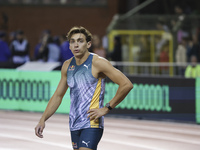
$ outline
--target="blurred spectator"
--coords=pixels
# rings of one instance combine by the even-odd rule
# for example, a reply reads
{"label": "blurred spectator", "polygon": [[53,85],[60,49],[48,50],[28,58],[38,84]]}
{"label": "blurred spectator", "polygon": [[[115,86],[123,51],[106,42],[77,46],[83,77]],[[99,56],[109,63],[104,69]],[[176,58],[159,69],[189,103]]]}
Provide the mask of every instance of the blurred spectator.
{"label": "blurred spectator", "polygon": [[61,54],[61,55],[60,59],[62,64],[65,63],[63,62],[71,58],[72,56],[73,58],[73,54],[69,48],[69,42],[67,40],[65,35],[61,35],[59,39],[60,39]]}
{"label": "blurred spectator", "polygon": [[117,35],[114,39],[114,48],[112,52],[107,55],[109,59],[110,57],[112,61],[121,61],[122,59],[122,53],[121,38],[118,36]]}
{"label": "blurred spectator", "polygon": [[39,54],[39,50],[42,44],[42,41],[45,36],[51,36],[51,31],[49,30],[45,30],[41,33],[38,44],[35,46],[34,51],[34,60],[37,60]]}
{"label": "blurred spectator", "polygon": [[8,63],[11,57],[11,53],[8,45],[6,41],[5,42],[6,34],[6,33],[2,31],[0,31],[0,68],[7,68],[11,67],[8,65],[11,63]]}
{"label": "blurred spectator", "polygon": [[[115,36],[114,41],[114,48],[112,52],[110,54],[109,52],[107,56],[109,59],[110,57],[112,61],[122,61],[122,49],[121,40],[120,36]],[[116,68],[122,71],[123,69],[123,67],[121,66],[116,65],[113,67],[117,67]]]}
{"label": "blurred spectator", "polygon": [[[165,44],[162,49],[160,55],[160,62],[163,63],[168,63],[169,61],[169,48],[168,44]],[[161,71],[161,74],[169,74],[169,67],[167,66],[162,66],[160,67]]]}
{"label": "blurred spectator", "polygon": [[60,58],[60,52],[61,54],[60,50],[61,51],[59,46],[54,43],[51,37],[49,37],[47,41],[48,55],[48,62],[58,62]]}
{"label": "blurred spectator", "polygon": [[191,33],[191,23],[187,18],[186,14],[184,13],[183,6],[179,5],[175,5],[174,10],[176,15],[176,19],[171,21],[172,26],[172,30],[175,34],[176,32],[177,38],[177,42],[180,43],[183,37],[189,37]]}
{"label": "blurred spectator", "polygon": [[[192,38],[189,37],[187,41],[186,48],[187,62],[189,63],[190,62],[190,58],[192,54],[191,50],[192,52],[193,42]],[[186,39],[188,38],[183,38]]]}
{"label": "blurred spectator", "polygon": [[197,57],[194,55],[192,55],[191,58],[191,64],[187,66],[185,73],[185,77],[188,78],[193,78],[200,77],[200,65],[198,64],[197,63]]}
{"label": "blurred spectator", "polygon": [[106,52],[102,45],[102,43],[99,36],[97,35],[93,35],[92,44],[92,52],[99,55],[100,56],[106,58]]}
{"label": "blurred spectator", "polygon": [[14,69],[15,68],[21,65],[30,60],[29,57],[29,44],[27,40],[25,39],[24,32],[22,30],[18,30],[16,33],[16,40],[14,40],[11,44],[12,59],[14,67],[13,65]]}
{"label": "blurred spectator", "polygon": [[159,30],[164,31],[161,36],[157,36],[156,39],[157,40],[156,45],[156,58],[157,60],[160,55],[161,49],[163,46],[164,45],[170,40],[172,39],[172,37],[169,31],[169,30],[168,26],[163,22],[165,21],[159,20],[158,21],[156,24],[156,28]]}
{"label": "blurred spectator", "polygon": [[199,44],[198,39],[196,35],[194,34],[192,37],[192,41],[191,45],[192,45],[188,52],[187,53],[189,60],[191,60],[190,57],[194,55],[197,57],[197,62],[200,62],[200,42]]}
{"label": "blurred spectator", "polygon": [[47,62],[58,62],[60,58],[60,47],[56,45],[53,41],[52,37],[48,35],[45,35],[42,40],[42,43],[37,56],[37,60]]}
{"label": "blurred spectator", "polygon": [[185,66],[181,66],[184,64],[188,62],[187,61],[186,49],[187,51],[186,47],[187,43],[187,39],[185,38],[183,38],[182,41],[178,46],[177,51],[176,49],[176,54],[175,59],[176,57],[176,62],[179,66],[180,65],[179,67],[178,65],[178,71],[179,75],[184,76],[185,68]]}

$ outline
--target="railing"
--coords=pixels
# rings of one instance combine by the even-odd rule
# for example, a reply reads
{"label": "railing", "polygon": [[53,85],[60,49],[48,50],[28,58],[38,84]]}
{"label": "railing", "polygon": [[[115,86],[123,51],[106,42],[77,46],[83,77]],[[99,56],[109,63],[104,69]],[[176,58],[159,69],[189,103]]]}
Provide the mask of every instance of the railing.
{"label": "railing", "polygon": [[111,64],[124,73],[124,74],[129,75],[136,75],[153,76],[162,76],[179,77],[184,77],[184,73],[186,68],[189,64],[190,63],[168,63],[150,62],[117,62],[111,61]]}

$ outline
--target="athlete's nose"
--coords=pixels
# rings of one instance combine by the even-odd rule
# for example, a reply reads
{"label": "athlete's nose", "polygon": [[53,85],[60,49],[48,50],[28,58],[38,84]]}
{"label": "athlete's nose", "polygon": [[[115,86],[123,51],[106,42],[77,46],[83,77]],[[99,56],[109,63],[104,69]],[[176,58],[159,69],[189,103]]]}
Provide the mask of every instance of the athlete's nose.
{"label": "athlete's nose", "polygon": [[79,46],[78,43],[79,42],[75,42],[74,46],[77,47]]}

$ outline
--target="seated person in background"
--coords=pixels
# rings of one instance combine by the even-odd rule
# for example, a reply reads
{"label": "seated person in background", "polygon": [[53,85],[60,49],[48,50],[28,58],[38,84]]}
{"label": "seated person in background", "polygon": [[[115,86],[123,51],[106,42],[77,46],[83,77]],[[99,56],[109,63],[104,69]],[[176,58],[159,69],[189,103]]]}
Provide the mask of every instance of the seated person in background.
{"label": "seated person in background", "polygon": [[37,60],[43,61],[46,62],[58,62],[60,58],[60,47],[54,43],[52,37],[48,36],[50,35],[45,35],[42,40],[42,43],[37,56]]}
{"label": "seated person in background", "polygon": [[11,44],[12,59],[14,67],[13,65],[14,69],[15,68],[21,65],[30,60],[29,57],[29,44],[27,40],[25,39],[24,32],[22,30],[18,30],[16,34],[16,40],[14,40]]}
{"label": "seated person in background", "polygon": [[187,66],[185,73],[185,77],[188,78],[193,78],[200,77],[200,65],[198,64],[197,63],[197,57],[194,55],[192,55],[191,58],[191,64]]}
{"label": "seated person in background", "polygon": [[43,42],[43,38],[46,36],[51,36],[51,31],[49,30],[44,30],[41,34],[39,38],[39,40],[37,44],[34,49],[34,60],[37,60],[39,52],[40,47],[41,47]]}
{"label": "seated person in background", "polygon": [[122,55],[121,42],[121,38],[119,36],[115,36],[114,41],[114,48],[112,52],[107,54],[107,56],[109,59],[110,57],[112,61],[122,61]]}
{"label": "seated person in background", "polygon": [[6,33],[2,31],[0,31],[0,68],[7,68],[11,67],[8,65],[11,63],[8,63],[10,59],[11,55],[11,54],[8,44],[5,40],[6,36]]}
{"label": "seated person in background", "polygon": [[[160,53],[160,61],[159,59],[160,63],[169,63],[169,46],[170,45],[167,44],[163,45],[163,46]],[[163,74],[168,75],[169,73],[169,67],[167,66],[161,66],[160,68],[161,74]]]}

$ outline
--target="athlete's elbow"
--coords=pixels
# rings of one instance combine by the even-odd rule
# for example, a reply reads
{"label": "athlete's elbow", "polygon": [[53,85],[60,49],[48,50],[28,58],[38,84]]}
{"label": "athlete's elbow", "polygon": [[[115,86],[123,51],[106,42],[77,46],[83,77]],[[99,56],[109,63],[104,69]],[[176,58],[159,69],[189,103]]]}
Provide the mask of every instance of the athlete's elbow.
{"label": "athlete's elbow", "polygon": [[133,88],[133,84],[131,83],[130,82],[128,86],[129,90],[132,90]]}
{"label": "athlete's elbow", "polygon": [[129,91],[133,89],[133,84],[129,81],[125,84],[127,91]]}

